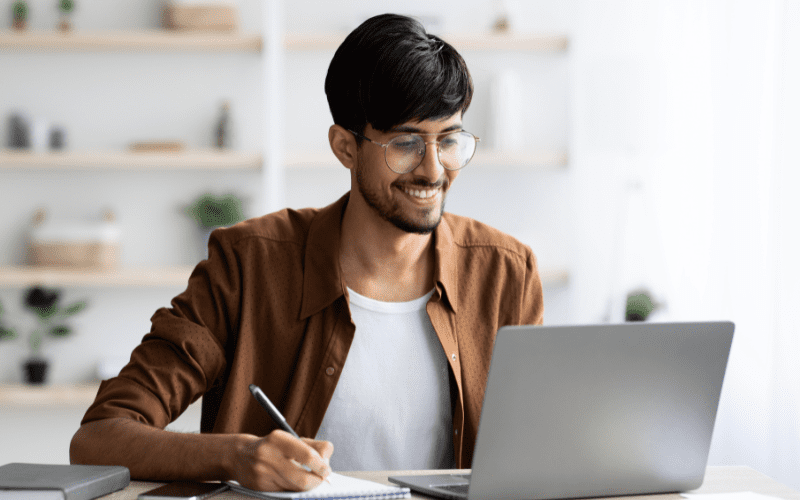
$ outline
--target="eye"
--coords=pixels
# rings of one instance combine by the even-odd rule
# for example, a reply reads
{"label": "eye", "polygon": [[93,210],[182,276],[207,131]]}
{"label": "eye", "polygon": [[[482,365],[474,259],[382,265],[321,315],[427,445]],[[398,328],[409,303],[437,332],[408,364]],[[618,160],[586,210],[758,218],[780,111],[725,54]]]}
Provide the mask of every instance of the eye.
{"label": "eye", "polygon": [[417,137],[412,135],[403,135],[395,138],[390,142],[391,146],[403,151],[412,152],[417,151],[420,147],[421,140]]}
{"label": "eye", "polygon": [[447,150],[457,148],[460,142],[458,134],[452,134],[443,138],[439,143],[442,150]]}

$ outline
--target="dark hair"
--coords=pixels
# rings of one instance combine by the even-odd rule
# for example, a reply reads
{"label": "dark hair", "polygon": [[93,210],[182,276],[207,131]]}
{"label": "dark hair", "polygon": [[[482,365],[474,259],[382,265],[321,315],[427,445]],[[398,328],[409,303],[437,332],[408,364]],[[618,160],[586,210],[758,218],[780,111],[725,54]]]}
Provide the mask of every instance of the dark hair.
{"label": "dark hair", "polygon": [[442,119],[467,110],[473,95],[472,79],[463,58],[451,45],[434,35],[427,34],[421,23],[409,17],[393,14],[384,14],[370,18],[349,34],[337,50],[330,64],[325,82],[325,90],[334,123],[362,134],[368,122],[376,130],[387,131],[397,125],[413,120]]}

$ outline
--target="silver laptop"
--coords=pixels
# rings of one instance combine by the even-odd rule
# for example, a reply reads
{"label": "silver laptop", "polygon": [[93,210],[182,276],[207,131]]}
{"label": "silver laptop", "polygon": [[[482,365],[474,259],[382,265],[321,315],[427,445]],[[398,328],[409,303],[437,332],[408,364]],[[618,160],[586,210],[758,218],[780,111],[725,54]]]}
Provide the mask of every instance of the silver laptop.
{"label": "silver laptop", "polygon": [[528,500],[630,495],[684,491],[698,488],[703,481],[720,393],[734,330],[731,322],[707,322],[699,323],[629,323],[614,325],[545,327],[541,326],[502,327],[497,333],[470,475],[390,476],[390,481],[439,498]]}

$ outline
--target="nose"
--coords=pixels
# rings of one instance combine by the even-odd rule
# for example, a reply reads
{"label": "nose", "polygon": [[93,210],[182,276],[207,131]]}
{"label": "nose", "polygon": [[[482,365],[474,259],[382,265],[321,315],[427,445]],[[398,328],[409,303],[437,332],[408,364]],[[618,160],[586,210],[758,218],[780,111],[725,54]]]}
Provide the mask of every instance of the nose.
{"label": "nose", "polygon": [[439,159],[439,145],[437,141],[425,142],[426,149],[421,163],[413,172],[415,175],[426,178],[429,182],[433,183],[438,181],[442,177],[445,170]]}

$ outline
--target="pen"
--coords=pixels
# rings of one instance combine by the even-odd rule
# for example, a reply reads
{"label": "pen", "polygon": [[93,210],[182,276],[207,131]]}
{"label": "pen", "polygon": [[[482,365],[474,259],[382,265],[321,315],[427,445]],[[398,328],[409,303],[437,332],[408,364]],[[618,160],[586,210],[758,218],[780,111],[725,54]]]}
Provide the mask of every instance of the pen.
{"label": "pen", "polygon": [[[264,408],[275,423],[283,430],[289,433],[296,438],[300,440],[300,437],[286,421],[282,414],[280,412],[272,403],[258,386],[254,384],[250,384],[249,387],[250,391],[258,403]],[[303,467],[310,472],[312,472],[307,466],[303,465]],[[327,478],[323,478],[325,481],[330,482]]]}
{"label": "pen", "polygon": [[267,397],[259,387],[254,384],[250,384],[249,388],[256,401],[264,408],[275,423],[283,430],[289,433],[298,439],[300,439],[299,435],[288,424],[283,416]]}

